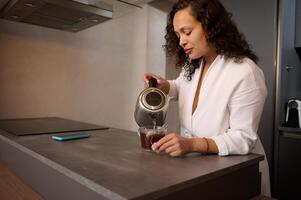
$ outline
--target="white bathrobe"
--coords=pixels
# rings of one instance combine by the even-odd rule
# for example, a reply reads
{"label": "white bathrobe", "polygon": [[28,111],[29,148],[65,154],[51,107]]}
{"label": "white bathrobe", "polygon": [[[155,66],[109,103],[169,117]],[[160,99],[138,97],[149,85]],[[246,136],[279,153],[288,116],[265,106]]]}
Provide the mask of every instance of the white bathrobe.
{"label": "white bathrobe", "polygon": [[[194,73],[191,81],[187,81],[183,71],[176,80],[169,81],[170,85],[170,90],[168,95],[173,99],[178,100],[179,111],[181,127],[181,134],[186,137],[203,137],[210,138],[214,140],[218,148],[220,156],[225,156],[233,154],[246,154],[250,152],[259,153],[265,155],[263,147],[257,134],[257,131],[265,100],[267,93],[263,73],[253,61],[247,58],[243,59],[242,63],[235,63],[233,59],[226,59],[219,54],[209,68],[203,80],[200,90],[199,98],[197,108],[192,115],[192,106],[200,75],[203,66],[202,62],[200,66]],[[262,173],[262,194],[270,196],[270,189],[268,165],[266,159],[260,165],[260,169]]]}

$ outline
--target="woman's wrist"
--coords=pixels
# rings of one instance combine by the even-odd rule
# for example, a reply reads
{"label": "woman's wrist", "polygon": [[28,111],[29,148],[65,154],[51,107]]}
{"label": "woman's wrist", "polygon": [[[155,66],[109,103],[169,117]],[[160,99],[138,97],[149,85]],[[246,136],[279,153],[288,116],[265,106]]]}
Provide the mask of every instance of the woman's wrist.
{"label": "woman's wrist", "polygon": [[208,153],[218,153],[218,149],[216,143],[215,144],[214,140],[207,138],[192,138],[191,141],[191,152]]}
{"label": "woman's wrist", "polygon": [[205,141],[206,145],[206,150],[204,152],[206,155],[209,151],[209,144],[208,139],[204,137],[205,138],[201,138]]}
{"label": "woman's wrist", "polygon": [[209,148],[209,146],[204,138],[193,138],[191,139],[192,143],[191,148],[191,152],[208,153],[206,152]]}
{"label": "woman's wrist", "polygon": [[167,96],[169,94],[170,88],[170,83],[166,80],[164,81],[166,81],[162,89],[165,93]]}

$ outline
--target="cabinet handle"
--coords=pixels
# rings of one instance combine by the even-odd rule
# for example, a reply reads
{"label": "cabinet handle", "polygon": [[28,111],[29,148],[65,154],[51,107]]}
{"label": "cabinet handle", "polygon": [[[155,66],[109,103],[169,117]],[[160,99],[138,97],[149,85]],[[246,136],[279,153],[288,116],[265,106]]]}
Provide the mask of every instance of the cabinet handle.
{"label": "cabinet handle", "polygon": [[294,69],[296,68],[289,65],[286,65],[285,68],[288,72],[292,69]]}

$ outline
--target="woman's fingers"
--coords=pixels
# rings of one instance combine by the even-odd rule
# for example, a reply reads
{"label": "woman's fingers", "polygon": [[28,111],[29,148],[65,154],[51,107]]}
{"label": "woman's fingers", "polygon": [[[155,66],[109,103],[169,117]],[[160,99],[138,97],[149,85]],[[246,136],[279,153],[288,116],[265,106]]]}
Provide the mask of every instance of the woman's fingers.
{"label": "woman's fingers", "polygon": [[150,81],[148,80],[153,77],[157,79],[156,77],[158,76],[152,73],[145,73],[144,76],[144,80]]}
{"label": "woman's fingers", "polygon": [[164,143],[159,147],[157,151],[160,152],[165,151],[167,154],[168,152],[166,152],[166,150],[171,147],[174,147],[175,145],[175,141],[173,139],[169,140],[169,141]]}
{"label": "woman's fingers", "polygon": [[174,133],[167,135],[157,142],[152,145],[152,149],[156,152],[158,153],[163,152],[163,151],[171,156],[179,156],[183,155],[189,151],[191,143],[189,139],[185,138],[182,137]]}
{"label": "woman's fingers", "polygon": [[152,77],[156,79],[159,84],[162,83],[163,78],[160,76],[156,74],[150,73],[145,73],[143,77],[144,81],[147,83],[149,83],[149,81]]}
{"label": "woman's fingers", "polygon": [[149,87],[149,81],[152,77],[156,79],[157,81],[157,88],[161,89],[163,91],[167,94],[168,94],[170,86],[168,81],[166,80],[162,77],[156,74],[150,73],[145,73],[143,77],[145,83],[145,87]]}
{"label": "woman's fingers", "polygon": [[173,157],[175,157],[183,155],[183,151],[180,147],[180,144],[179,143],[175,143],[172,139],[170,142],[166,143],[164,145],[162,145],[163,147],[166,144],[165,149],[164,147],[164,152],[168,154]]}
{"label": "woman's fingers", "polygon": [[179,151],[178,145],[177,144],[173,144],[169,146],[164,150],[165,152],[165,153],[169,154],[169,155],[176,151]]}
{"label": "woman's fingers", "polygon": [[173,138],[169,135],[171,134],[168,134],[162,138],[157,142],[152,145],[152,149],[155,151],[159,151],[160,147],[167,142]]}
{"label": "woman's fingers", "polygon": [[181,151],[174,151],[168,154],[173,157],[177,157],[182,155]]}
{"label": "woman's fingers", "polygon": [[[152,149],[157,152],[161,152],[164,151],[167,153],[168,153],[172,151],[172,149],[179,148],[177,147],[181,145],[178,145],[179,140],[178,138],[179,136],[177,134],[174,133],[168,134],[166,136],[162,138],[157,142],[152,145]],[[171,148],[172,146],[173,148]],[[166,149],[170,149],[168,150]],[[167,152],[166,151],[167,150]]]}

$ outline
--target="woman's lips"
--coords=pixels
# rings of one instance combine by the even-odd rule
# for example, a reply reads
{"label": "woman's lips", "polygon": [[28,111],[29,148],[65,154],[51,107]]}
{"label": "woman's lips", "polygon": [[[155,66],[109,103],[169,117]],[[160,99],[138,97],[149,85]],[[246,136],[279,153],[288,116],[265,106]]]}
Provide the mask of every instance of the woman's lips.
{"label": "woman's lips", "polygon": [[186,49],[184,50],[187,55],[191,53],[192,52],[192,48],[188,48],[190,49]]}

